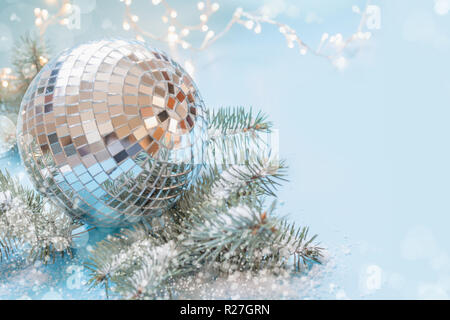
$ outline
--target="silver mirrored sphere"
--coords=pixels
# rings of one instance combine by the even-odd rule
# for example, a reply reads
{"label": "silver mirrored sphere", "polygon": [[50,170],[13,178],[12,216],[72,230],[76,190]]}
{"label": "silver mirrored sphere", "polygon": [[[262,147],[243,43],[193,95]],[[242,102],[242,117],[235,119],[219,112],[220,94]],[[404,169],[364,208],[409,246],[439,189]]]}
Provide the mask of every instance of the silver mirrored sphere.
{"label": "silver mirrored sphere", "polygon": [[147,216],[156,215],[173,205],[194,179],[202,163],[207,134],[207,119],[204,103],[193,80],[180,65],[163,52],[136,41],[113,39],[87,43],[65,51],[48,63],[32,81],[22,101],[18,122],[18,145],[22,160],[31,179],[39,191],[64,209],[71,215],[89,224],[105,227],[113,227],[129,225]]}

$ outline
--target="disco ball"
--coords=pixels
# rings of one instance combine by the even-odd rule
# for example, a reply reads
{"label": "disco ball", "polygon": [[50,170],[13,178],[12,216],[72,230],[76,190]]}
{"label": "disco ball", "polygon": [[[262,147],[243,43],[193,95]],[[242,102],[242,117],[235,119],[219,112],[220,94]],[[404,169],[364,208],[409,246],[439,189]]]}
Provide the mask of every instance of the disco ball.
{"label": "disco ball", "polygon": [[147,46],[140,42],[114,39],[91,42],[65,51],[46,65],[32,81],[22,101],[18,124],[18,143],[21,156],[28,173],[38,190],[57,204],[65,208],[70,215],[92,225],[110,227],[129,225],[140,220],[144,217],[157,215],[174,203],[195,178],[203,161],[203,153],[207,136],[207,119],[204,103],[194,82],[182,67],[163,52]]}

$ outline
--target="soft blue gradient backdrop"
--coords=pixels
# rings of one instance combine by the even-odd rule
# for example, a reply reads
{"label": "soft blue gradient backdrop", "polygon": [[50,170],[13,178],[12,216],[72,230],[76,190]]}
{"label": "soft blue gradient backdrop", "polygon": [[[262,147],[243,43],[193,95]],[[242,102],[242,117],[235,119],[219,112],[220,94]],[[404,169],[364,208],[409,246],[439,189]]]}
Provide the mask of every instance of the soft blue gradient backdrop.
{"label": "soft blue gradient backdrop", "polygon": [[[340,72],[326,60],[312,55],[301,56],[296,49],[289,49],[280,33],[271,26],[263,25],[261,34],[257,35],[238,25],[206,51],[194,54],[184,51],[172,52],[179,60],[192,59],[196,68],[194,76],[207,105],[211,108],[230,105],[254,106],[269,114],[280,134],[280,154],[288,160],[290,182],[280,192],[280,213],[311,227],[311,232],[318,233],[323,246],[328,247],[331,261],[337,265],[322,283],[322,298],[450,298],[450,150],[449,146],[450,94],[450,15],[436,15],[433,1],[405,0],[375,1],[371,3],[381,7],[381,29],[373,31],[372,39],[351,58],[346,69]],[[297,30],[304,41],[316,47],[323,32],[341,33],[346,37],[356,30],[360,17],[351,10],[353,4],[363,7],[365,2],[360,0],[326,1],[322,0],[286,1],[276,2],[294,5],[299,11],[293,15],[283,11],[276,18]],[[123,4],[118,1],[97,0],[95,10],[81,15],[81,29],[70,31],[60,26],[50,27],[48,37],[55,53],[77,43],[109,36],[133,36],[121,29]],[[43,1],[4,1],[0,2],[0,32],[15,39],[33,27],[33,7],[44,7]],[[237,5],[249,11],[255,11],[263,2],[254,0],[238,1],[220,1],[221,8],[211,23],[212,29],[217,30],[224,26]],[[165,26],[160,22],[161,8],[152,7],[149,0],[136,2],[133,6],[144,28],[162,31]],[[198,13],[192,1],[172,1],[182,19],[197,21]],[[10,65],[9,41],[3,38],[0,45],[0,67]],[[306,24],[305,20],[309,13],[315,13],[318,21]],[[9,20],[13,12],[21,18],[21,23]],[[171,51],[159,42],[152,44]]]}

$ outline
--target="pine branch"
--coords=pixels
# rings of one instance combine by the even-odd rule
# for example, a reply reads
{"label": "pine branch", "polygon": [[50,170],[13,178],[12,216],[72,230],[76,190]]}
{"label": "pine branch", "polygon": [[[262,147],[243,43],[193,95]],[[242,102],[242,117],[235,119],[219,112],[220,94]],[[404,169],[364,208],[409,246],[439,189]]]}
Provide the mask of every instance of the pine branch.
{"label": "pine branch", "polygon": [[[164,236],[164,231],[158,234],[143,225],[139,225],[130,229],[123,229],[120,233],[98,243],[92,253],[91,258],[85,265],[90,271],[91,277],[87,283],[92,287],[104,286],[108,297],[111,291],[123,297],[135,299],[150,296],[154,298],[158,295],[167,293],[167,288],[171,279],[181,270],[176,267],[176,250],[174,241]],[[137,279],[146,279],[141,281]]]}
{"label": "pine branch", "polygon": [[279,224],[278,237],[275,238],[274,243],[278,243],[280,246],[280,250],[286,250],[285,254],[293,258],[293,267],[296,272],[306,269],[315,263],[321,263],[322,254],[323,248],[319,246],[320,244],[316,243],[317,235],[310,237],[308,235],[309,231],[309,227],[296,228],[295,223],[289,224],[285,219]]}
{"label": "pine branch", "polygon": [[118,277],[116,281],[116,285],[113,290],[118,293],[123,297],[127,299],[144,299],[171,298],[171,287],[175,278],[179,272],[183,272],[184,268],[179,268],[177,258],[177,250],[174,240],[169,242],[156,246],[147,247],[142,251],[145,253],[142,258],[139,268],[128,277]]}
{"label": "pine branch", "polygon": [[144,299],[167,298],[177,294],[177,284],[182,277],[207,269],[223,274],[227,274],[237,271],[252,271],[269,270],[273,273],[277,274],[293,265],[293,271],[300,272],[314,263],[320,263],[321,249],[314,243],[315,237],[308,238],[308,228],[298,229],[273,214],[275,205],[263,212],[259,203],[254,208],[244,205],[227,210],[209,207],[201,215],[195,214],[181,224],[169,219],[163,227],[166,233],[171,235],[171,240],[144,229],[123,230],[121,234],[100,243],[92,254],[93,261],[87,265],[91,272],[91,286],[104,286],[107,291],[112,287],[114,292],[123,298]]}
{"label": "pine branch", "polygon": [[18,80],[21,88],[25,91],[31,81],[37,73],[41,70],[48,60],[47,46],[41,40],[39,36],[27,34],[27,35],[22,36],[16,44],[13,50],[13,60],[12,64],[15,72],[18,76]]}
{"label": "pine branch", "polygon": [[144,226],[140,225],[132,229],[123,229],[120,234],[114,236],[110,236],[105,240],[99,242],[92,253],[90,261],[86,262],[85,265],[91,272],[91,278],[88,283],[92,287],[103,286],[108,294],[111,282],[119,278],[124,274],[126,269],[132,267],[136,264],[137,256],[145,252],[137,250],[147,245],[153,245],[149,241],[149,232]]}
{"label": "pine branch", "polygon": [[3,112],[10,113],[18,113],[21,101],[30,83],[35,76],[43,67],[47,63],[49,56],[46,45],[41,40],[39,36],[27,34],[21,37],[12,50],[12,60],[13,72],[6,88],[2,86],[0,89],[0,105]]}
{"label": "pine branch", "polygon": [[286,177],[286,166],[284,161],[275,161],[265,158],[257,157],[254,159],[250,160],[250,162],[244,165],[237,165],[231,166],[222,172],[221,177],[215,184],[216,188],[226,192],[227,191],[235,192],[236,196],[247,196],[251,195],[258,196],[269,196],[276,197],[275,192],[282,182],[287,181]]}
{"label": "pine branch", "polygon": [[[216,167],[203,171],[198,183],[193,184],[176,206],[166,213],[164,222],[157,229],[154,223],[151,229],[124,230],[122,234],[98,245],[92,255],[94,263],[88,265],[92,273],[90,283],[94,286],[104,286],[108,291],[111,286],[121,297],[150,299],[171,296],[176,290],[176,284],[180,277],[185,276],[209,266],[222,273],[238,270],[249,270],[254,271],[265,269],[275,272],[287,267],[290,258],[296,259],[295,270],[301,272],[308,263],[319,262],[321,249],[313,243],[314,237],[307,239],[307,229],[296,229],[273,215],[274,205],[266,213],[262,208],[261,194],[253,194],[249,192],[240,192],[244,186],[252,190],[259,180],[245,171],[239,175],[233,171],[238,186],[230,187],[223,195],[218,192],[230,182]],[[170,242],[178,244],[170,250],[176,252],[169,262],[160,260],[153,250]],[[278,176],[277,170],[268,165],[272,170],[263,169],[259,171]],[[123,238],[140,240],[124,241]],[[143,250],[136,253],[136,246]],[[141,243],[151,244],[143,247]],[[151,266],[166,266],[160,268]]]}
{"label": "pine branch", "polygon": [[209,141],[209,150],[223,149],[222,141],[229,140],[236,144],[229,144],[227,151],[237,154],[245,149],[245,161],[229,165],[212,161],[203,167],[199,176],[177,203],[160,217],[154,217],[145,222],[152,227],[148,228],[142,226],[131,230],[127,229],[115,236],[98,244],[93,252],[88,267],[91,271],[90,285],[95,286],[104,286],[107,291],[111,289],[121,297],[135,299],[173,298],[177,296],[177,284],[181,279],[206,269],[223,275],[236,271],[256,272],[266,270],[276,274],[292,267],[293,272],[301,272],[314,263],[320,263],[321,249],[315,242],[316,236],[308,237],[308,228],[298,228],[275,215],[275,202],[266,210],[267,199],[275,197],[277,189],[286,178],[286,167],[283,161],[277,161],[260,153],[260,148],[246,148],[258,141],[258,131],[268,131],[270,127],[262,114],[253,117],[241,108],[219,110],[210,120],[213,127],[221,133]]}
{"label": "pine branch", "polygon": [[296,259],[295,269],[299,272],[301,266],[296,262],[300,261],[304,266],[312,262],[319,262],[321,248],[314,244],[315,237],[307,239],[307,228],[296,229],[293,225],[288,225],[286,221],[278,219],[273,213],[275,207],[274,203],[269,209],[264,211],[258,202],[253,206],[247,204],[234,207],[229,210],[222,210],[215,208],[210,208],[201,215],[194,216],[184,227],[189,233],[187,240],[183,242],[184,248],[183,254],[195,257],[195,267],[199,268],[209,264],[223,273],[228,273],[236,271],[258,271],[264,269],[276,272],[286,267],[291,256]]}
{"label": "pine branch", "polygon": [[214,139],[218,134],[221,136],[229,136],[240,133],[252,131],[269,132],[272,126],[271,122],[267,121],[267,116],[261,112],[258,112],[255,117],[252,110],[246,111],[244,107],[228,107],[224,108],[221,108],[217,110],[213,110],[208,116],[209,126],[209,136]]}
{"label": "pine branch", "polygon": [[53,263],[59,253],[62,257],[65,254],[72,255],[71,247],[72,241],[72,231],[80,225],[75,223],[62,212],[55,207],[33,190],[26,189],[7,172],[4,175],[0,170],[0,258],[9,256],[18,247],[23,247],[28,253],[28,258],[32,260],[40,259],[46,263],[53,259]]}
{"label": "pine branch", "polygon": [[229,208],[239,201],[262,196],[274,196],[277,189],[286,178],[286,166],[284,161],[276,162],[265,158],[255,157],[253,161],[244,165],[235,165],[223,170],[218,165],[205,166],[197,179],[197,181],[191,184],[190,188],[184,192],[183,197],[169,211],[169,215],[175,219],[181,220],[191,215],[202,214],[197,212],[210,204],[218,207],[223,206]]}
{"label": "pine branch", "polygon": [[267,121],[267,116],[261,112],[258,112],[255,117],[251,108],[248,112],[242,107],[229,108],[222,108],[208,114],[209,126],[208,130],[209,138],[207,146],[206,158],[208,163],[226,167],[230,165],[247,163],[252,156],[266,154],[270,148],[264,140],[261,134],[266,133],[271,133],[272,122]]}

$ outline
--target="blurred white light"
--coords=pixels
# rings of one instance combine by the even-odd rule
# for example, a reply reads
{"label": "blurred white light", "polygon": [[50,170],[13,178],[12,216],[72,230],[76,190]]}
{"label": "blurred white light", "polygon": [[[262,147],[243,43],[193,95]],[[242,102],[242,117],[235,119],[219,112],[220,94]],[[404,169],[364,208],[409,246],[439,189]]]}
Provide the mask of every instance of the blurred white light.
{"label": "blurred white light", "polygon": [[337,58],[336,58],[333,63],[339,70],[342,70],[346,68],[348,64],[348,62],[346,58],[341,56]]}
{"label": "blurred white light", "polygon": [[43,19],[46,20],[48,17],[48,12],[45,8],[44,10],[42,10],[41,14]]}
{"label": "blurred white light", "polygon": [[72,10],[72,5],[70,3],[66,3],[63,8],[63,12],[66,13],[70,13]]}
{"label": "blurred white light", "polygon": [[174,33],[169,33],[168,36],[168,41],[172,43],[176,42],[178,39],[178,35]]}
{"label": "blurred white light", "polygon": [[450,0],[435,0],[434,11],[439,15],[447,15],[450,10]]}
{"label": "blurred white light", "polygon": [[203,10],[205,7],[205,3],[201,1],[197,3],[197,6],[198,10]]}
{"label": "blurred white light", "polygon": [[217,3],[213,3],[211,9],[212,7],[212,9],[214,12],[218,10],[220,7],[221,6]]}

